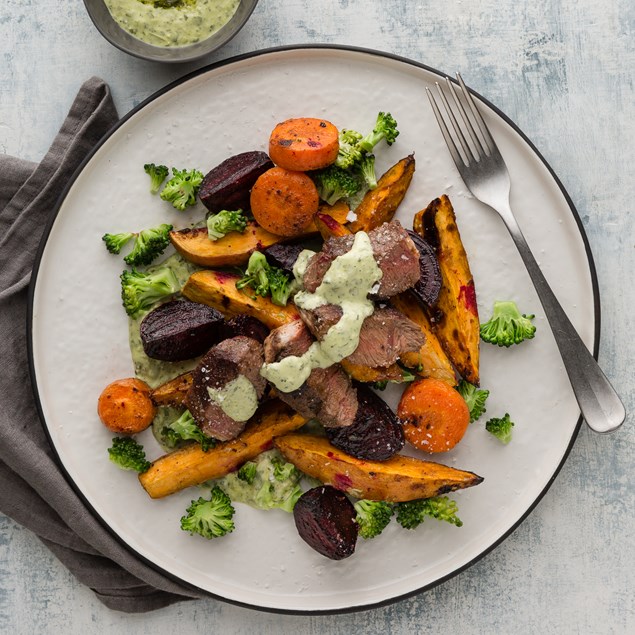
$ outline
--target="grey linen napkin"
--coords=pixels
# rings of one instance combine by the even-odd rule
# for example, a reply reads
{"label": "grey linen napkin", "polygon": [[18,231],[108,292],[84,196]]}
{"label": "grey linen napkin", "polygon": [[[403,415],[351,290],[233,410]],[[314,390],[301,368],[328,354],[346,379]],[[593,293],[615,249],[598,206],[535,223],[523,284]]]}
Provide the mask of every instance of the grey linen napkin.
{"label": "grey linen napkin", "polygon": [[99,78],[92,78],[83,84],[53,144],[39,165],[0,154],[0,360],[2,365],[0,376],[0,511],[32,531],[80,581],[90,587],[107,607],[126,612],[146,612],[179,601],[203,596],[203,592],[171,580],[135,557],[96,520],[65,479],[41,425],[32,392],[28,369],[26,324],[28,289],[34,260],[41,237],[61,192],[85,156],[118,119],[108,86]]}

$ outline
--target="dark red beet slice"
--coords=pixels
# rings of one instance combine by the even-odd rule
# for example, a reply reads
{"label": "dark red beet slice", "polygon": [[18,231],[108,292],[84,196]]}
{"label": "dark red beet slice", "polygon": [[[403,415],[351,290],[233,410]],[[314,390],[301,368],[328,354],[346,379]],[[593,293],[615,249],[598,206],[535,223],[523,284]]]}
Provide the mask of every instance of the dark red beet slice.
{"label": "dark red beet slice", "polygon": [[214,168],[204,177],[199,190],[199,198],[212,214],[225,210],[249,209],[250,191],[258,177],[263,173],[274,166],[267,154],[260,151],[249,151],[230,157]]}
{"label": "dark red beet slice", "polygon": [[419,280],[412,289],[412,291],[422,303],[430,307],[436,304],[442,283],[442,279],[437,257],[434,247],[419,235],[412,231],[407,231],[413,241],[419,252],[419,261],[421,274]]}
{"label": "dark red beet slice", "polygon": [[349,426],[326,428],[326,432],[331,444],[357,459],[380,461],[387,460],[399,452],[404,447],[405,439],[402,425],[396,415],[386,403],[375,393],[363,384],[357,384],[358,409],[353,423]]}
{"label": "dark red beet slice", "polygon": [[358,534],[358,526],[355,519],[356,513],[353,505],[344,493],[330,486],[326,485],[306,491],[298,500],[294,508],[294,520],[300,536],[306,543],[321,554],[333,560],[340,560],[350,556],[354,553]]}
{"label": "dark red beet slice", "polygon": [[304,246],[296,243],[287,244],[283,243],[277,243],[263,250],[269,264],[284,270],[288,273],[292,273],[294,265],[298,256],[305,248]]}
{"label": "dark red beet slice", "polygon": [[147,356],[158,360],[174,362],[194,358],[206,352],[211,346],[225,338],[224,319],[221,313],[214,308],[194,302],[174,300],[161,305],[146,315],[140,325],[140,332],[143,349]]}

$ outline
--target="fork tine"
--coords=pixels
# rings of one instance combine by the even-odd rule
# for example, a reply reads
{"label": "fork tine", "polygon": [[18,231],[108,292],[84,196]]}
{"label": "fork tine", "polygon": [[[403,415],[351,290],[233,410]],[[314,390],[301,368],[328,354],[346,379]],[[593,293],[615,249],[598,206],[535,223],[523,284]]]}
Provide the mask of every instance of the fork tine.
{"label": "fork tine", "polygon": [[472,159],[478,161],[478,157],[474,154],[463,133],[461,127],[458,123],[451,108],[446,96],[439,83],[435,81],[439,95],[445,107],[448,118],[449,118],[455,133],[459,141],[465,157],[464,162],[468,167]]}
{"label": "fork tine", "polygon": [[426,91],[439,126],[448,148],[456,165],[463,164],[467,167],[469,165],[459,152],[453,139],[432,93],[428,87],[426,87]]}
{"label": "fork tine", "polygon": [[464,82],[460,74],[457,71],[457,78],[463,94],[467,102],[476,121],[480,131],[487,144],[489,145],[490,151],[498,150],[496,143],[490,133],[488,128],[479,111],[474,100]]}
{"label": "fork tine", "polygon": [[488,148],[487,143],[483,144],[477,134],[473,124],[469,117],[461,100],[460,100],[455,87],[448,77],[446,77],[446,83],[454,99],[457,108],[460,113],[466,128],[479,156],[477,159],[478,161],[481,156],[485,155],[489,156],[490,152],[490,148]]}

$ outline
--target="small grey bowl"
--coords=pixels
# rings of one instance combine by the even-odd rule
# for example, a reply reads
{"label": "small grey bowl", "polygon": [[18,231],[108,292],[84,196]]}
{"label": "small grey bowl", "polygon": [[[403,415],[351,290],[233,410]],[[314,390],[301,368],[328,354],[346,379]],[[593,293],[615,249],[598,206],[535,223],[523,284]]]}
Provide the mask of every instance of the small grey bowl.
{"label": "small grey bowl", "polygon": [[91,19],[103,37],[119,49],[134,56],[147,60],[171,63],[180,63],[193,61],[203,57],[220,48],[235,36],[242,28],[250,16],[259,0],[241,0],[235,13],[228,23],[209,37],[194,44],[180,47],[160,47],[139,40],[123,29],[112,17],[103,0],[84,0],[84,4]]}

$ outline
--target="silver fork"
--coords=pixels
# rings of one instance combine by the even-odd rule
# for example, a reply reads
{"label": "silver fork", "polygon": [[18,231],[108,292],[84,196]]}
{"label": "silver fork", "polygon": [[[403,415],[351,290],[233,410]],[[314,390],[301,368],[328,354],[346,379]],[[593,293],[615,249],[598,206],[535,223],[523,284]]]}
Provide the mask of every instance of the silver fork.
{"label": "silver fork", "polygon": [[[455,106],[453,110],[445,93],[437,81],[437,88],[457,141],[453,138],[432,92],[426,88],[435,115],[455,164],[466,186],[477,199],[494,209],[502,218],[518,249],[534,285],[552,330],[583,417],[592,430],[602,433],[610,432],[618,428],[625,420],[625,409],[620,399],[595,360],[578,335],[543,275],[524,237],[511,209],[509,201],[510,187],[510,177],[502,156],[459,73],[457,77],[461,98],[455,84],[446,77],[446,82]],[[454,111],[458,112],[462,125],[455,115]]]}

